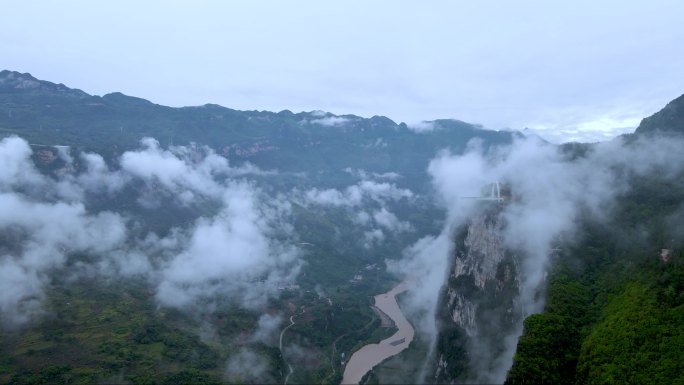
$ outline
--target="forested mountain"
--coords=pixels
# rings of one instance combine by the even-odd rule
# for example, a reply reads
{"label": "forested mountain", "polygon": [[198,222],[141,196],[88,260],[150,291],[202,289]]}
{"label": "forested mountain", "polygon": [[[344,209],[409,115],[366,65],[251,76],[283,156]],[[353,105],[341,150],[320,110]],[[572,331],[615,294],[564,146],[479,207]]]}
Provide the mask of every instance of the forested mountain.
{"label": "forested mountain", "polygon": [[[422,123],[420,132],[382,117],[365,118],[319,112],[238,111],[216,105],[173,108],[117,93],[96,96],[16,72],[4,71],[0,73],[0,164],[1,253],[0,288],[9,294],[0,299],[1,330],[0,381],[18,383],[51,382],[221,382],[340,382],[343,365],[339,356],[388,334],[368,306],[373,296],[395,284],[398,277],[385,270],[385,261],[401,259],[403,250],[425,235],[439,230],[445,212],[433,200],[426,167],[438,151],[462,152],[471,139],[478,139],[483,148],[510,143],[517,134],[485,130],[478,126],[448,119]],[[293,316],[294,324],[284,332]]]}
{"label": "forested mountain", "polygon": [[[620,195],[609,220],[601,222],[583,220],[579,242],[561,250],[550,272],[547,291],[547,302],[542,313],[532,315],[525,320],[525,330],[518,344],[513,366],[507,377],[507,383],[684,383],[684,245],[684,220],[682,208],[684,201],[684,174],[676,148],[662,146],[649,153],[650,158],[665,156],[671,163],[646,175],[629,175],[630,190]],[[665,135],[666,140],[680,144],[684,130],[684,96],[680,96],[654,115],[643,120],[630,139],[635,144]]]}

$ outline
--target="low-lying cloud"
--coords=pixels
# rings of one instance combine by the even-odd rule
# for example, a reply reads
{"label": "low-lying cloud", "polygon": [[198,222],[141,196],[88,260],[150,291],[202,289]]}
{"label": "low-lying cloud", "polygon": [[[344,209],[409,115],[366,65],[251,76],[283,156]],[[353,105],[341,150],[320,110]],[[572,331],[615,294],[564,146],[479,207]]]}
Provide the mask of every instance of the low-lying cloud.
{"label": "low-lying cloud", "polygon": [[223,198],[224,208],[213,218],[200,218],[191,232],[189,245],[161,270],[157,297],[163,304],[179,307],[187,306],[194,303],[199,299],[221,295],[235,296],[241,304],[249,308],[257,308],[265,304],[268,298],[277,292],[277,287],[292,281],[298,272],[299,267],[296,263],[298,252],[294,247],[278,243],[270,238],[272,231],[267,212],[260,210],[254,197],[254,192],[249,184],[238,183],[227,186]]}
{"label": "low-lying cloud", "polygon": [[[144,138],[141,149],[125,152],[112,169],[99,154],[85,153],[75,157],[65,148],[56,149],[65,167],[50,177],[38,171],[31,158],[33,152],[25,140],[13,136],[0,141],[0,228],[3,240],[0,244],[0,316],[5,324],[23,324],[40,312],[46,289],[56,272],[67,270],[70,275],[85,273],[124,277],[145,277],[156,290],[156,297],[162,305],[180,307],[205,303],[221,298],[251,309],[259,308],[277,291],[277,287],[294,280],[300,269],[299,253],[294,244],[286,241],[294,236],[288,223],[290,204],[281,196],[269,197],[247,180],[234,178],[245,170],[229,166],[227,160],[205,147],[181,146],[162,149],[156,139]],[[214,208],[191,223],[170,228],[163,237],[140,226],[134,212],[90,211],[89,197],[102,195],[133,194],[119,199],[135,199],[140,190],[125,188],[135,183],[143,183],[151,193],[148,201],[156,195],[168,196],[181,206],[211,201]],[[90,256],[87,260],[76,260],[83,254]]]}
{"label": "low-lying cloud", "polygon": [[401,233],[413,231],[413,227],[409,222],[400,220],[388,207],[389,204],[410,204],[415,200],[416,196],[411,190],[398,187],[396,184],[388,182],[378,182],[377,179],[397,179],[399,175],[395,173],[377,174],[348,168],[345,171],[362,179],[358,182],[343,189],[322,189],[314,188],[300,193],[302,204],[313,207],[326,206],[339,207],[349,211],[348,215],[352,223],[363,229],[363,240],[361,245],[368,250],[383,243],[388,236],[395,236]]}
{"label": "low-lying cloud", "polygon": [[328,117],[323,117],[315,119],[309,121],[310,124],[318,124],[324,126],[332,127],[337,126],[342,126],[352,121],[348,118],[335,116],[326,116]]}
{"label": "low-lying cloud", "polygon": [[361,169],[355,169],[348,167],[343,170],[343,171],[362,180],[377,179],[396,180],[401,178],[401,175],[395,172],[387,172],[383,173],[369,172],[365,170]]}
{"label": "low-lying cloud", "polygon": [[232,382],[239,383],[272,383],[274,379],[267,373],[270,367],[268,357],[259,354],[253,350],[246,348],[242,348],[237,354],[231,355],[226,365],[225,377]]}
{"label": "low-lying cloud", "polygon": [[259,317],[256,331],[251,336],[250,340],[253,342],[258,342],[268,346],[277,346],[279,342],[278,339],[281,325],[283,320],[281,315],[265,313]]}
{"label": "low-lying cloud", "polygon": [[429,132],[434,130],[440,128],[438,124],[436,122],[432,121],[419,121],[421,122],[407,124],[407,127],[411,130],[415,132],[420,133]]}
{"label": "low-lying cloud", "polygon": [[305,192],[305,202],[322,205],[343,206],[360,206],[366,198],[377,202],[398,201],[402,199],[410,199],[415,196],[410,190],[406,189],[398,188],[395,184],[386,182],[377,182],[370,180],[363,180],[356,184],[349,186],[343,190],[333,189],[322,189],[314,188]]}
{"label": "low-lying cloud", "polygon": [[219,176],[225,176],[229,170],[228,161],[206,148],[173,147],[167,150],[161,149],[158,142],[151,138],[144,138],[141,142],[143,146],[142,150],[125,152],[121,157],[120,164],[123,171],[152,185],[157,184],[175,194],[182,203],[189,203],[193,201],[197,193],[211,197],[219,197],[224,189],[223,187],[215,178]]}
{"label": "low-lying cloud", "polygon": [[376,224],[393,233],[400,232],[406,232],[411,231],[412,227],[409,222],[401,221],[394,214],[383,207],[373,213],[372,217]]}
{"label": "low-lying cloud", "polygon": [[40,306],[44,295],[43,288],[50,280],[50,274],[56,269],[65,265],[72,253],[88,253],[98,255],[104,255],[122,246],[126,236],[125,220],[117,214],[109,212],[88,214],[82,204],[36,202],[27,199],[20,194],[2,192],[0,196],[0,229],[3,233],[4,243],[9,246],[0,252],[0,311],[3,321],[13,323],[22,323],[28,321],[31,316],[40,313]]}

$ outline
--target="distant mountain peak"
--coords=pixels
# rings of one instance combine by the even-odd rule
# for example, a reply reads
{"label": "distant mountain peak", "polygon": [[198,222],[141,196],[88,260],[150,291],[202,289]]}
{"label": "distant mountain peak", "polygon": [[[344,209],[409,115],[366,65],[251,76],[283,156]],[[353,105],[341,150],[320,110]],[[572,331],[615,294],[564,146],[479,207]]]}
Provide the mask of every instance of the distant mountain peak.
{"label": "distant mountain peak", "polygon": [[0,89],[7,91],[21,93],[28,92],[48,94],[54,94],[65,95],[75,97],[88,97],[90,95],[78,89],[73,89],[68,87],[63,84],[57,84],[47,81],[37,79],[29,73],[22,73],[14,71],[4,70],[0,72]]}
{"label": "distant mountain peak", "polygon": [[392,126],[392,127],[396,126],[396,123],[388,117],[375,115],[376,116],[371,117],[370,120],[371,124],[378,126]]}
{"label": "distant mountain peak", "polygon": [[105,100],[120,102],[132,104],[148,104],[150,105],[155,104],[145,99],[126,95],[120,92],[114,92],[106,94],[101,97]]}

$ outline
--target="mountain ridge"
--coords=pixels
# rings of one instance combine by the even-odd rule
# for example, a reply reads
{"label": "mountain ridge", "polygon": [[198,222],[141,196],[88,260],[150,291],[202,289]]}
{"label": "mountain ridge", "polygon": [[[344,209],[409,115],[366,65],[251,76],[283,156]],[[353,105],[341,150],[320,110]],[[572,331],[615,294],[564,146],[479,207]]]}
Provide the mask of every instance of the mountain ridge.
{"label": "mountain ridge", "polygon": [[401,173],[425,174],[425,163],[435,155],[437,149],[450,149],[455,152],[462,151],[469,140],[477,137],[493,145],[510,143],[517,133],[486,130],[481,126],[456,120],[434,120],[432,130],[419,132],[402,123],[397,123],[384,116],[365,118],[350,114],[340,115],[319,111],[293,113],[288,110],[277,112],[236,110],[214,104],[200,106],[170,107],[157,104],[144,99],[113,92],[100,97],[16,72],[2,71],[0,75],[0,135],[20,135],[32,143],[68,145],[100,153],[107,158],[112,158],[123,149],[137,148],[143,137],[154,137],[162,146],[195,144],[209,146],[231,161],[248,161],[260,167],[295,172],[311,168],[321,170],[327,168],[363,168],[378,172],[397,171]]}
{"label": "mountain ridge", "polygon": [[684,134],[684,94],[669,102],[664,108],[652,115],[643,119],[640,124],[635,130],[635,134],[646,134],[658,132],[663,133],[677,133]]}
{"label": "mountain ridge", "polygon": [[[336,117],[350,119],[359,119],[368,120],[379,125],[409,126],[403,122],[396,122],[390,118],[380,115],[374,115],[368,118],[353,114],[343,114],[337,115],[331,112],[318,110],[294,112],[288,109],[279,111],[261,110],[239,110],[213,103],[173,107],[155,103],[147,99],[130,95],[117,91],[112,91],[100,96],[88,93],[76,88],[72,88],[62,84],[36,78],[31,73],[8,70],[1,70],[0,75],[0,92],[27,92],[36,91],[40,93],[58,95],[68,95],[81,98],[98,98],[106,100],[137,102],[173,109],[183,109],[206,108],[226,110],[245,113],[286,115],[305,116]],[[486,129],[481,125],[454,119],[441,118],[424,122],[440,124],[440,128],[449,128],[452,122],[456,124],[465,124],[482,129]]]}

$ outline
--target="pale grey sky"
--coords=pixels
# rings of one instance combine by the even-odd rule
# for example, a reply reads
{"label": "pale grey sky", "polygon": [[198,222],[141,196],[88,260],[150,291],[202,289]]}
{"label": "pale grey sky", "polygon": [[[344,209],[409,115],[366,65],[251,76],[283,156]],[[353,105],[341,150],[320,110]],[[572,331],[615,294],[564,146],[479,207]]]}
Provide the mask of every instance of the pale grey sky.
{"label": "pale grey sky", "polygon": [[381,1],[56,1],[5,0],[0,3],[0,68],[23,72],[99,95],[117,91],[173,106],[214,103],[237,109],[310,111],[323,110],[338,114],[383,115],[408,123],[452,117],[496,129],[530,127],[555,142],[571,139],[598,140],[634,128],[642,118],[653,113],[684,92],[684,23],[684,2],[677,0],[579,1],[405,1],[401,0]]}

